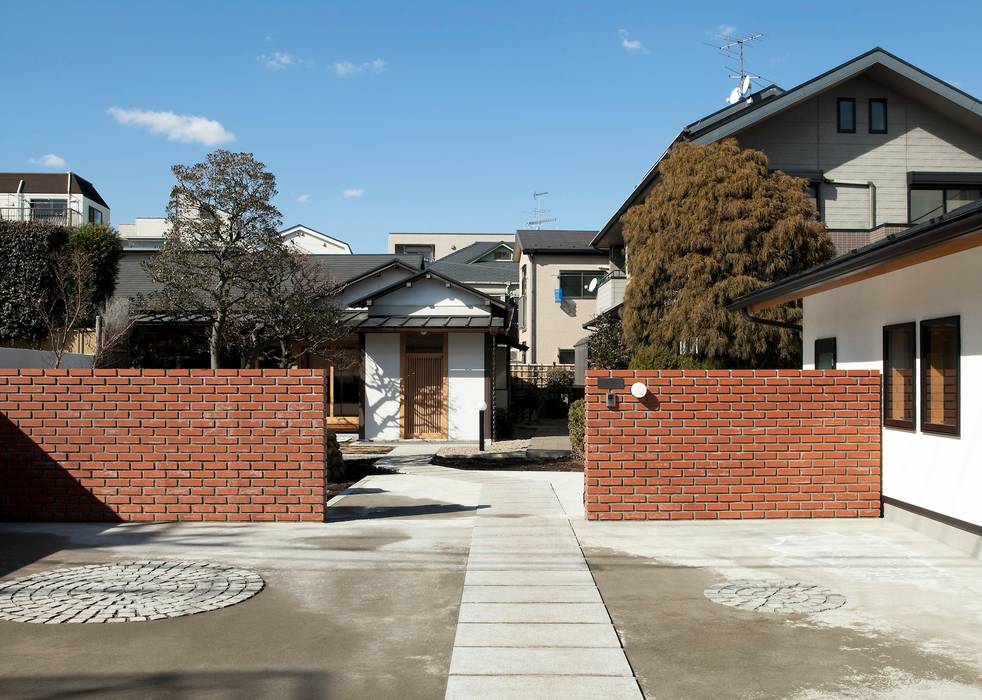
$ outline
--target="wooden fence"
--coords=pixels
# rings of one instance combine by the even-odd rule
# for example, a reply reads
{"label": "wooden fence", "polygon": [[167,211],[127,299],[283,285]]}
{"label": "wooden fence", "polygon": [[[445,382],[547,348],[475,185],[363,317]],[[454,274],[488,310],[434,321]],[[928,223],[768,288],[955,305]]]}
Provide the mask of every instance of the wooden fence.
{"label": "wooden fence", "polygon": [[576,365],[570,364],[510,364],[511,379],[529,383],[539,387],[544,387],[546,384],[548,372],[554,368],[564,369],[572,374]]}

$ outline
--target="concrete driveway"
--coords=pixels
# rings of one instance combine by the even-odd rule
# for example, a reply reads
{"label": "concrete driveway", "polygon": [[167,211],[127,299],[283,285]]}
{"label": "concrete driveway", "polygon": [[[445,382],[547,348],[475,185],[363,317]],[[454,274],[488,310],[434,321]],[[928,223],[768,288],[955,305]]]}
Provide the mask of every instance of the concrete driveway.
{"label": "concrete driveway", "polygon": [[[885,520],[723,523],[595,523],[582,521],[580,474],[461,472],[428,465],[426,456],[399,455],[390,458],[406,473],[366,479],[337,501],[331,523],[294,525],[88,525],[0,524],[0,580],[75,564],[151,559],[202,560],[252,569],[264,576],[266,588],[250,600],[222,610],[166,620],[108,625],[40,625],[0,621],[0,697],[7,698],[318,698],[571,697],[748,698],[982,698],[982,563]],[[708,600],[704,591],[731,580],[793,581],[826,588],[845,603],[820,613],[768,613],[730,607]]]}

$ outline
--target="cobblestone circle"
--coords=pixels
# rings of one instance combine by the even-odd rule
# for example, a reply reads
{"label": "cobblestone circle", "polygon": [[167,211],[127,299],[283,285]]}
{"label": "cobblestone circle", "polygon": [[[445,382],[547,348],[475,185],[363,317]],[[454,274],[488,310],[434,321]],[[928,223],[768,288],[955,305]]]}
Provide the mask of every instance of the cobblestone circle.
{"label": "cobblestone circle", "polygon": [[189,615],[231,606],[251,598],[264,587],[264,580],[255,572],[208,563],[188,561],[135,561],[57,569],[0,583],[0,620],[50,624],[65,623],[109,623],[154,620]]}
{"label": "cobblestone circle", "polygon": [[841,607],[847,601],[844,595],[834,593],[824,587],[793,581],[767,580],[735,580],[715,585],[705,590],[706,597],[711,601],[739,609],[775,613],[816,613]]}

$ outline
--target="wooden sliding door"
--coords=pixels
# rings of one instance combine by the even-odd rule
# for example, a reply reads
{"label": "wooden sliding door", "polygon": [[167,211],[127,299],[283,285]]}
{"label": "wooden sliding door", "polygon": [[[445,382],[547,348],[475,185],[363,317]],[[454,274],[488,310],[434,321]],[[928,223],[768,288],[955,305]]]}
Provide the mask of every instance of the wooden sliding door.
{"label": "wooden sliding door", "polygon": [[447,409],[446,334],[404,334],[402,345],[403,394],[402,399],[403,437],[413,439],[447,439]]}

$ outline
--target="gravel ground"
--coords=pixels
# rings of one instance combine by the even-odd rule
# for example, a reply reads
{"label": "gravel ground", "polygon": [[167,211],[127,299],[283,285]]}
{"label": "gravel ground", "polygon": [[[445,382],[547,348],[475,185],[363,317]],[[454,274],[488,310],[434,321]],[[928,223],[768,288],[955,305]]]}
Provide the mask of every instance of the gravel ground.
{"label": "gravel ground", "polygon": [[[492,442],[486,442],[485,447],[485,452],[506,452],[523,451],[527,449],[530,443],[530,439],[521,439],[519,440],[507,440]],[[475,454],[479,452],[478,446],[474,445],[472,446],[450,446],[441,448],[436,454],[443,456]]]}

